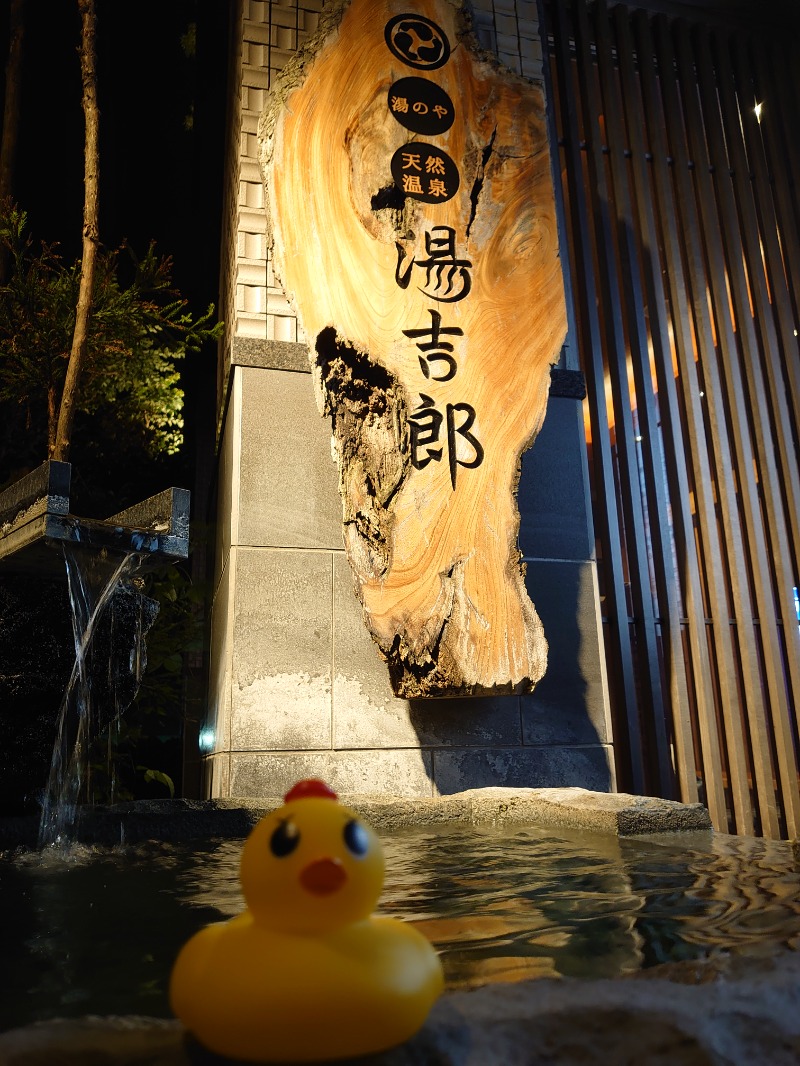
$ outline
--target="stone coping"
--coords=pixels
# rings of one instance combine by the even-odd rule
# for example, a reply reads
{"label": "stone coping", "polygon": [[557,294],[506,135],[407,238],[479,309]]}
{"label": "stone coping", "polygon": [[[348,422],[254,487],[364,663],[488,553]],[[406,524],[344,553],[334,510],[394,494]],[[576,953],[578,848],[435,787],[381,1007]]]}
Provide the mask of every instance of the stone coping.
{"label": "stone coping", "polygon": [[[405,828],[449,824],[530,826],[579,830],[622,836],[664,833],[710,831],[712,826],[705,806],[621,793],[599,793],[580,788],[488,788],[470,790],[448,796],[410,799],[379,795],[340,795],[340,800],[357,811],[377,829],[393,831]],[[143,800],[105,807],[83,808],[75,835],[79,842],[104,844],[131,843],[149,839],[178,841],[214,837],[244,837],[263,815],[281,805],[281,798],[268,798],[199,800]],[[32,817],[0,819],[0,849],[35,845],[39,822]]]}
{"label": "stone coping", "polygon": [[172,487],[105,520],[78,517],[70,513],[71,464],[49,460],[0,494],[0,565],[5,573],[30,572],[38,576],[64,578],[63,553],[52,549],[60,543],[85,547],[97,555],[109,552],[116,556],[136,552],[150,565],[188,557],[190,497],[189,490]]}
{"label": "stone coping", "polygon": [[71,464],[49,460],[0,492],[0,531],[5,533],[6,529],[23,519],[30,508],[40,505],[40,510],[48,510],[54,513],[68,514],[71,483]]}
{"label": "stone coping", "polygon": [[[699,962],[669,964],[623,978],[587,981],[549,978],[445,993],[433,1009],[421,1031],[407,1043],[384,1053],[339,1061],[340,1066],[586,1066],[618,1066],[640,1064],[682,1066],[795,1066],[800,1060],[800,954],[785,952],[766,958],[716,956]],[[178,1021],[137,1016],[55,1019],[0,1033],[1,1066],[143,1066],[209,1066],[233,1061],[203,1051],[189,1039]]]}

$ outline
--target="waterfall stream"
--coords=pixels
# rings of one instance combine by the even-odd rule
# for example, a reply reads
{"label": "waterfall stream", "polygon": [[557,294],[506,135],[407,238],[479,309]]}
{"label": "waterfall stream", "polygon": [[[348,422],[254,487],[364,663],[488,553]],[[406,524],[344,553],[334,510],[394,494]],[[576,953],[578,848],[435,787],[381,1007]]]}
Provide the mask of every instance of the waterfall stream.
{"label": "waterfall stream", "polygon": [[[113,642],[113,602],[115,593],[129,585],[142,563],[143,556],[135,552],[111,556],[78,546],[64,543],[62,547],[66,569],[75,653],[75,661],[59,708],[51,767],[43,801],[39,833],[39,847],[62,846],[72,838],[79,804],[86,793],[90,774],[91,743],[105,725],[118,719],[122,708],[118,700],[116,679],[109,659],[105,692],[95,692],[97,671],[90,668],[92,648],[101,621],[106,622],[110,611]],[[130,671],[138,685],[143,667],[143,631],[140,623],[136,628],[130,655]]]}

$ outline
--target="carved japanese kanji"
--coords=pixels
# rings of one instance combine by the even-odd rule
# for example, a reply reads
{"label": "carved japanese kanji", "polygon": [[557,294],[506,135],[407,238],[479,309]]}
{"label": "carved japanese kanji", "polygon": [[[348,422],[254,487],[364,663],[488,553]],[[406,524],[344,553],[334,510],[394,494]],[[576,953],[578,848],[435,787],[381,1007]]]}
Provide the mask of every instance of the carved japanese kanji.
{"label": "carved japanese kanji", "polygon": [[557,360],[567,327],[543,100],[539,87],[502,69],[474,47],[463,12],[449,0],[351,0],[324,11],[317,40],[291,63],[273,91],[259,128],[268,200],[273,263],[308,341],[318,403],[331,420],[340,474],[345,543],[368,628],[388,664],[395,692],[408,697],[526,690],[538,682],[546,667],[547,643],[525,586],[517,540],[519,517],[515,498],[521,454],[532,442],[544,419],[551,364]]}

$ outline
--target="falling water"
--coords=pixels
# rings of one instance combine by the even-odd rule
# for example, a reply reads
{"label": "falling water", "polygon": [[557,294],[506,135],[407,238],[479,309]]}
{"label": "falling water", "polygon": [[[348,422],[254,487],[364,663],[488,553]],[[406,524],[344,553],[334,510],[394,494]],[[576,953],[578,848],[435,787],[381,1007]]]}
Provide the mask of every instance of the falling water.
{"label": "falling water", "polygon": [[[42,809],[39,833],[39,847],[64,845],[72,838],[80,797],[87,783],[91,742],[96,734],[99,718],[93,698],[90,653],[96,629],[116,591],[131,579],[141,565],[143,557],[137,553],[128,553],[120,558],[86,554],[86,549],[63,544],[75,653],[75,660],[58,712],[53,756]],[[139,628],[131,655],[130,669],[138,683],[142,668],[142,634]],[[107,699],[117,701],[111,677],[111,691]],[[112,720],[118,717],[119,707],[115,705]]]}

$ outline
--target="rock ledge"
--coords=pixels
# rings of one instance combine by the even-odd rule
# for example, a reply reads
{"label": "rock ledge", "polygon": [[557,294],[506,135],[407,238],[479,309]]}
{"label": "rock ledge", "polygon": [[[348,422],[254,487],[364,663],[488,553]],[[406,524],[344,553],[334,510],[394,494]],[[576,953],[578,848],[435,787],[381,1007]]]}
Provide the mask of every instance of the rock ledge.
{"label": "rock ledge", "polygon": [[[619,835],[706,831],[712,828],[707,810],[701,805],[619,793],[601,793],[575,787],[561,788],[479,788],[447,796],[409,799],[379,796],[341,794],[340,799],[363,815],[376,829],[385,830],[440,824],[517,825],[577,829]],[[174,841],[227,837],[244,837],[263,814],[281,805],[281,797],[204,800],[146,800],[82,809],[75,836],[79,842],[111,845],[149,840]],[[0,851],[20,846],[36,847],[39,821],[31,817],[0,819]]]}
{"label": "rock ledge", "polygon": [[[668,978],[655,969],[636,977],[602,981],[548,980],[489,986],[474,991],[448,993],[438,1002],[422,1031],[410,1042],[383,1054],[348,1061],[366,1066],[649,1066],[796,1066],[800,1061],[800,955],[789,952],[767,959],[717,957],[706,962],[671,965]],[[0,1034],[0,1065],[7,1066],[198,1066],[229,1061],[199,1051],[176,1021],[133,1016],[50,1021]]]}

